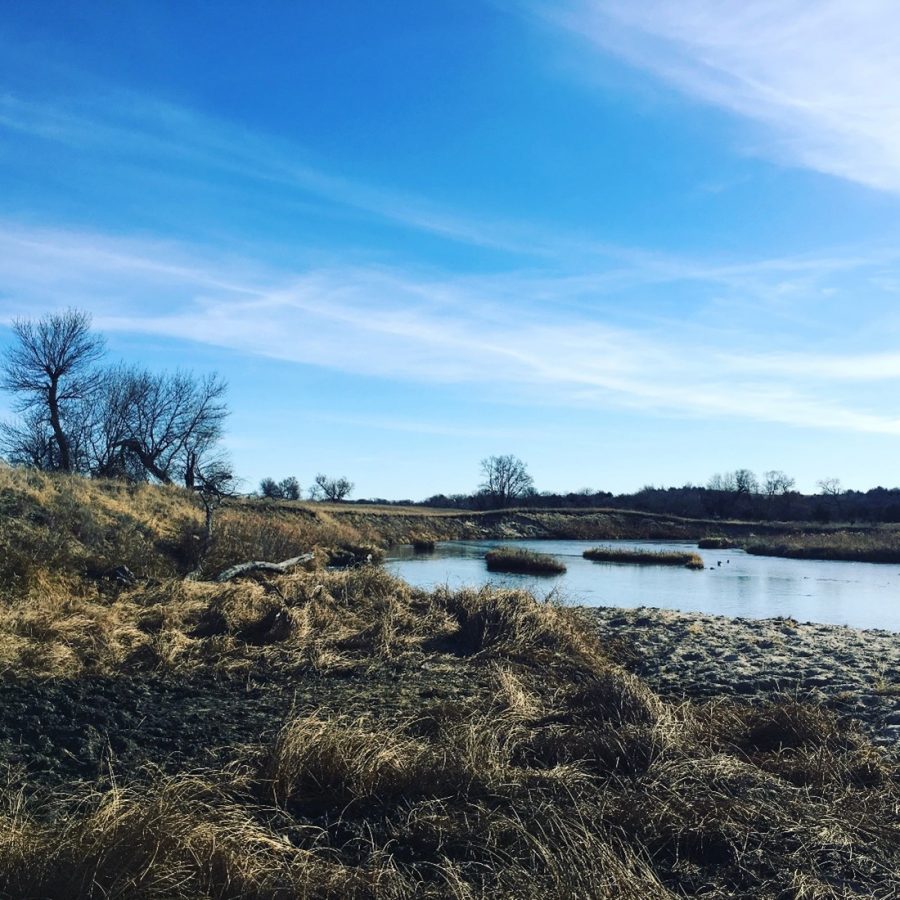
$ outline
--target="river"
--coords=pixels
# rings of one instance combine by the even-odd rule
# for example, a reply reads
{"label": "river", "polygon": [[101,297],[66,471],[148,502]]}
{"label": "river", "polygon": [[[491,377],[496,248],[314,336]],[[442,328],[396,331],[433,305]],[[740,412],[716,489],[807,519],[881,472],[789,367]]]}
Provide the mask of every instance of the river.
{"label": "river", "polygon": [[[528,588],[540,598],[552,595],[563,602],[592,606],[638,607],[648,606],[747,618],[793,617],[798,620],[900,632],[900,564],[882,564],[784,559],[749,555],[740,550],[698,550],[694,543],[637,541],[489,540],[440,542],[431,554],[415,554],[410,546],[397,548],[384,564],[393,573],[414,586],[428,588],[446,584],[453,588],[491,584]],[[600,545],[657,550],[681,550],[699,553],[706,567],[698,572],[675,567],[592,562],[582,559],[583,550]],[[488,549],[500,545],[521,547],[556,556],[568,566],[566,574],[559,576],[507,575],[487,572],[483,558]]]}

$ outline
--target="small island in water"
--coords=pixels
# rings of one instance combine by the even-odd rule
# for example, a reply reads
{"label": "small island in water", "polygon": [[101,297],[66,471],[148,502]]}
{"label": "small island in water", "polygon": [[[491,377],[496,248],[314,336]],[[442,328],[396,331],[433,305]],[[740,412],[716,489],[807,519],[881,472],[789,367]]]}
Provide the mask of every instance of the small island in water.
{"label": "small island in water", "polygon": [[701,557],[695,553],[637,550],[602,546],[589,549],[583,552],[583,557],[591,561],[600,562],[628,563],[642,565],[656,565],[679,566],[690,569],[704,569],[704,563]]}

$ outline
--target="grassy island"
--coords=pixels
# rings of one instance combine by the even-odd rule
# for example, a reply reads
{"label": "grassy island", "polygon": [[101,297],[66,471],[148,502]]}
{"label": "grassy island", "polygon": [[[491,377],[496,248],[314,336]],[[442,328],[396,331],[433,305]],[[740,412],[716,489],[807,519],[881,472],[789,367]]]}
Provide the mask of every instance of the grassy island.
{"label": "grassy island", "polygon": [[721,536],[702,537],[698,542],[698,549],[727,549],[734,548],[736,545],[734,541],[728,538]]}
{"label": "grassy island", "polygon": [[529,574],[561,574],[566,572],[566,566],[557,559],[549,555],[523,549],[507,547],[501,547],[490,551],[485,556],[486,565],[489,571],[497,572]]}
{"label": "grassy island", "polygon": [[704,569],[704,563],[697,553],[637,550],[608,547],[597,547],[584,551],[583,557],[593,562],[604,562],[627,563],[643,565],[657,565],[680,566],[692,569]]}

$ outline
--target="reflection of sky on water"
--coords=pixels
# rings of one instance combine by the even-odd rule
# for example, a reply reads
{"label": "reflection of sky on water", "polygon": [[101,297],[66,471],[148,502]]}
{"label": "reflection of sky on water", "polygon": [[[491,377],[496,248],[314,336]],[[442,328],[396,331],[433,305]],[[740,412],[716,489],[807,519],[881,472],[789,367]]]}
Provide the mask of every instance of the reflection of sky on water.
{"label": "reflection of sky on water", "polygon": [[[446,542],[438,544],[434,555],[415,555],[410,548],[399,548],[387,564],[389,569],[414,585],[428,588],[447,583],[450,587],[477,586],[488,583],[527,588],[542,598],[551,593],[567,602],[628,607],[651,606],[751,618],[790,616],[800,620],[900,631],[900,566],[826,561],[793,560],[751,556],[737,550],[699,550],[691,543],[631,541],[525,541]],[[582,551],[599,543],[645,549],[683,550],[700,553],[706,567],[703,571],[657,566],[589,562],[581,557]],[[564,576],[542,577],[488,573],[482,557],[489,548],[503,544],[521,546],[559,557],[569,568]]]}

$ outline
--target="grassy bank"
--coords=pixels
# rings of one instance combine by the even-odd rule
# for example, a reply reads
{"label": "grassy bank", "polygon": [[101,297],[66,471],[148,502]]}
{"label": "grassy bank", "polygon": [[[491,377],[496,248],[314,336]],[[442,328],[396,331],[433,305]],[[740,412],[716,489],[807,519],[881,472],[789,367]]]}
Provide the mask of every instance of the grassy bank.
{"label": "grassy bank", "polygon": [[[900,866],[898,761],[823,708],[783,696],[749,706],[733,701],[667,702],[616,661],[621,649],[604,645],[583,613],[507,589],[416,591],[373,565],[333,572],[322,567],[328,548],[373,537],[341,520],[239,507],[225,512],[208,572],[236,558],[283,558],[312,548],[318,556],[307,572],[247,578],[227,584],[183,579],[193,561],[182,543],[201,520],[190,498],[181,492],[3,473],[1,539],[13,550],[0,609],[0,673],[16,703],[0,703],[0,752],[10,771],[0,792],[0,897],[188,898],[626,898],[805,898],[834,895],[833,885],[852,885],[857,896],[891,896]],[[99,584],[85,569],[126,559],[139,578],[133,587]],[[248,730],[245,720],[269,704],[273,718]]]}
{"label": "grassy bank", "polygon": [[[372,540],[380,540],[389,544],[410,543],[417,535],[426,535],[435,540],[464,540],[529,538],[538,539],[604,540],[628,539],[697,541],[715,529],[735,538],[756,534],[783,534],[793,527],[755,523],[685,519],[675,516],[614,509],[517,509],[485,511],[445,510],[427,508],[342,504],[277,503],[269,506],[286,515],[314,515],[326,512],[334,521],[348,526]],[[258,507],[259,501],[248,502],[249,507]]]}
{"label": "grassy bank", "polygon": [[[546,897],[668,898],[701,892],[710,897],[803,897],[804,886],[853,881],[871,895],[889,887],[900,863],[900,839],[892,817],[898,797],[894,762],[824,710],[781,697],[761,705],[666,703],[612,660],[577,611],[539,603],[515,591],[413,591],[376,569],[340,573],[314,572],[272,579],[268,593],[255,584],[238,584],[188,618],[195,623],[210,606],[224,615],[226,631],[205,637],[175,623],[187,606],[172,594],[173,618],[164,630],[191,646],[172,671],[225,664],[224,672],[298,680],[315,671],[318,707],[295,710],[267,742],[221,752],[220,765],[171,774],[152,769],[117,772],[115,784],[75,782],[65,791],[7,791],[0,837],[0,893],[18,897]],[[374,711],[355,715],[320,711],[332,683],[345,683],[350,664]],[[448,679],[427,676],[432,667],[467,664],[478,693],[466,702],[424,699]],[[296,623],[286,631],[249,639],[247,624],[264,618],[258,602],[274,594]],[[409,669],[424,690],[396,701],[396,677]],[[123,670],[123,662],[112,646],[105,657],[110,674]],[[96,631],[62,616],[69,633]],[[375,678],[385,664],[395,673],[393,682]],[[136,597],[119,615],[146,607]],[[43,678],[62,674],[34,668]]]}
{"label": "grassy bank", "polygon": [[552,556],[523,549],[507,547],[501,547],[489,551],[485,556],[486,565],[489,571],[498,572],[530,574],[561,574],[566,572],[565,565]]}
{"label": "grassy bank", "polygon": [[851,561],[900,564],[900,530],[893,528],[878,528],[865,531],[836,531],[824,533],[799,534],[768,538],[758,538],[743,545],[749,554],[804,559]]}
{"label": "grassy bank", "polygon": [[643,565],[656,565],[679,566],[691,569],[704,569],[704,564],[699,555],[694,553],[638,550],[608,547],[597,547],[584,551],[583,557],[593,562],[606,562],[625,563]]}

